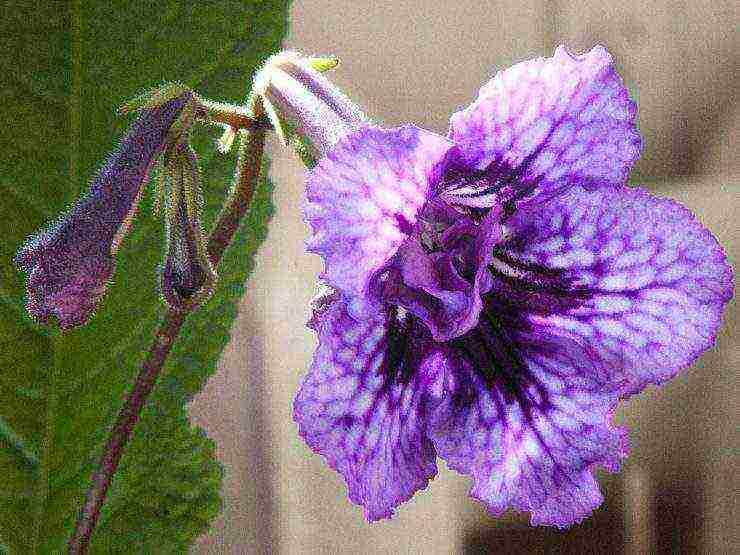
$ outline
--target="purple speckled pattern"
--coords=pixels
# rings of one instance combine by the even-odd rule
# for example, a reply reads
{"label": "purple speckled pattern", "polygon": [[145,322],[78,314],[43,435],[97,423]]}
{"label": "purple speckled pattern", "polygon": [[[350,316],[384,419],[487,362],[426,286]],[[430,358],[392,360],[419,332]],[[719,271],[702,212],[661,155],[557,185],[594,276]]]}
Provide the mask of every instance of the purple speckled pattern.
{"label": "purple speckled pattern", "polygon": [[[507,224],[510,228],[510,239],[497,247],[493,258],[502,262],[493,265],[496,277],[491,297],[500,299],[495,310],[505,318],[516,318],[511,324],[569,337],[586,347],[612,369],[623,374],[630,392],[638,391],[650,383],[659,384],[694,362],[699,355],[714,344],[724,306],[732,296],[733,275],[724,252],[711,233],[702,226],[691,212],[676,202],[652,196],[640,188],[591,191],[575,188],[568,193],[529,211],[516,214]],[[520,287],[528,282],[542,284],[535,303],[533,294]]]}
{"label": "purple speckled pattern", "polygon": [[[363,506],[368,521],[390,517],[394,508],[424,487],[436,473],[435,451],[425,433],[425,408],[421,374],[415,374],[405,380],[403,366],[412,363],[402,352],[394,361],[385,355],[394,339],[391,318],[388,310],[379,311],[357,298],[353,304],[344,298],[332,297],[313,318],[313,327],[318,331],[319,345],[309,373],[304,379],[294,405],[294,416],[301,423],[300,434],[311,447],[325,457],[330,466],[340,472],[347,482],[350,500]],[[425,337],[413,338],[418,345],[406,353],[412,356],[424,352]],[[350,315],[350,303],[352,313],[364,315],[360,320]]]}
{"label": "purple speckled pattern", "polygon": [[361,295],[366,293],[371,276],[387,263],[407,237],[407,231],[416,223],[418,212],[425,201],[431,183],[436,181],[440,161],[453,146],[447,139],[410,125],[391,130],[366,127],[342,139],[328,155],[321,159],[308,178],[304,215],[314,232],[307,243],[308,249],[324,257],[325,269],[321,277],[331,285],[349,294]]}
{"label": "purple speckled pattern", "polygon": [[71,209],[48,228],[31,237],[17,253],[15,261],[19,268],[28,274],[27,289],[27,309],[34,318],[46,323],[54,315],[61,329],[67,329],[85,324],[100,300],[115,269],[114,255],[133,218],[144,183],[155,158],[162,151],[167,134],[183,107],[190,100],[191,92],[185,94],[158,107],[142,111],[119,146],[93,180],[87,194],[75,202]]}
{"label": "purple speckled pattern", "polygon": [[498,516],[510,508],[531,513],[531,523],[565,528],[586,518],[603,500],[592,471],[599,466],[615,473],[628,453],[627,431],[611,424],[618,402],[650,384],[660,384],[687,367],[714,344],[724,307],[733,294],[733,273],[717,240],[680,204],[625,185],[627,176],[640,151],[634,105],[603,46],[576,57],[560,47],[552,58],[526,61],[496,75],[470,107],[452,116],[449,141],[413,127],[386,130],[364,128],[340,140],[309,176],[306,216],[313,229],[309,244],[324,260],[331,292],[319,301],[310,324],[319,334],[319,346],[295,402],[294,415],[302,438],[346,478],[350,500],[364,507],[368,520],[384,518],[434,476],[436,455],[473,480],[471,494]]}
{"label": "purple speckled pattern", "polygon": [[560,45],[552,58],[539,58],[519,63],[495,75],[493,79],[482,87],[475,102],[451,117],[449,137],[458,144],[468,167],[489,172],[492,178],[506,183],[499,193],[503,196],[521,197],[519,204],[537,201],[541,195],[550,196],[575,183],[596,187],[624,184],[641,150],[641,140],[635,125],[636,107],[615,68],[611,57],[603,46],[597,46],[584,55],[573,55]]}
{"label": "purple speckled pattern", "polygon": [[459,387],[450,391],[429,422],[429,433],[440,457],[446,460],[449,467],[473,478],[472,496],[486,504],[493,515],[502,515],[509,507],[532,513],[532,524],[563,526],[580,521],[602,502],[602,497],[590,470],[597,464],[616,472],[627,451],[626,431],[612,427],[610,421],[619,394],[602,370],[578,344],[555,335],[535,334],[501,328],[494,318],[484,315],[476,328],[454,342]]}

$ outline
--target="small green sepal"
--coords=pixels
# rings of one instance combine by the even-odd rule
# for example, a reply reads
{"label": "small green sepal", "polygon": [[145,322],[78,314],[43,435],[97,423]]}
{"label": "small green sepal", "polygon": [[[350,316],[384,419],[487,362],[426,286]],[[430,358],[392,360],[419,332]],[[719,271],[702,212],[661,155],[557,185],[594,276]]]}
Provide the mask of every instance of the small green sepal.
{"label": "small green sepal", "polygon": [[333,56],[328,56],[326,57],[311,57],[306,60],[309,66],[315,70],[323,73],[324,72],[329,71],[335,68],[339,65],[340,61],[339,57]]}
{"label": "small green sepal", "polygon": [[149,90],[126,102],[118,108],[117,115],[126,115],[134,111],[142,109],[148,109],[165,104],[167,102],[179,96],[186,91],[192,91],[188,86],[178,82],[166,83],[159,87]]}

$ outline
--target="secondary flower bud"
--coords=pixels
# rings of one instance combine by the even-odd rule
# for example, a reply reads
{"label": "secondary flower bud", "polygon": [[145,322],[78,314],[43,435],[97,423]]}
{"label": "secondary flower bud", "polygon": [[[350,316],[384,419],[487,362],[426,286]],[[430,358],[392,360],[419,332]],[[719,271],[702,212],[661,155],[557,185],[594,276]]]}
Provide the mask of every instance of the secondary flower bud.
{"label": "secondary flower bud", "polygon": [[132,220],[146,179],[156,156],[162,152],[171,128],[177,121],[183,109],[193,97],[191,92],[183,92],[178,96],[151,108],[143,109],[120,145],[94,179],[88,192],[74,203],[71,209],[50,226],[30,238],[15,256],[15,264],[28,274],[27,289],[27,310],[34,318],[46,323],[52,315],[56,317],[61,328],[66,329],[86,323],[103,294],[115,268],[114,255]]}
{"label": "secondary flower bud", "polygon": [[210,294],[217,277],[207,254],[205,239],[200,222],[200,213],[202,202],[200,187],[200,178],[196,153],[187,143],[176,145],[168,154],[166,164],[166,178],[168,190],[165,195],[167,249],[166,258],[161,278],[162,293],[169,306],[175,308],[182,308],[196,304]]}
{"label": "secondary flower bud", "polygon": [[270,58],[254,80],[254,93],[260,96],[271,123],[286,144],[289,132],[293,132],[307,141],[319,156],[326,154],[339,140],[369,121],[358,107],[318,70],[331,69],[337,62],[327,63],[327,59],[306,58],[295,52],[282,52]]}

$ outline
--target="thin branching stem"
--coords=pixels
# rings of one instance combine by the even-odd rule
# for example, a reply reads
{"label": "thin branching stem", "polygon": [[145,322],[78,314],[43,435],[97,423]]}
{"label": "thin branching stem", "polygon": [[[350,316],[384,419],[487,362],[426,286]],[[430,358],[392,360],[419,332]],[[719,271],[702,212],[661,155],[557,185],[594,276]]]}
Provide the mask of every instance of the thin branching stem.
{"label": "thin branching stem", "polygon": [[[142,409],[154,387],[188,314],[188,309],[169,309],[159,326],[139,373],[109,434],[102,456],[92,475],[85,502],[79,513],[73,533],[68,544],[70,554],[79,555],[87,553],[91,537],[98,521],[109,487]],[[252,125],[257,121],[261,121],[263,117],[260,102],[254,102],[252,115],[244,115],[246,125],[235,125],[243,133],[238,155],[232,188],[207,242],[207,251],[215,268],[218,264],[224,252],[232,240],[249,208],[260,173],[267,125]],[[249,128],[250,132],[243,132],[244,128]]]}
{"label": "thin branching stem", "polygon": [[200,98],[200,109],[196,113],[196,117],[209,123],[229,125],[234,131],[245,130],[262,130],[271,128],[271,124],[267,119],[255,117],[252,113],[239,106],[207,100]]}

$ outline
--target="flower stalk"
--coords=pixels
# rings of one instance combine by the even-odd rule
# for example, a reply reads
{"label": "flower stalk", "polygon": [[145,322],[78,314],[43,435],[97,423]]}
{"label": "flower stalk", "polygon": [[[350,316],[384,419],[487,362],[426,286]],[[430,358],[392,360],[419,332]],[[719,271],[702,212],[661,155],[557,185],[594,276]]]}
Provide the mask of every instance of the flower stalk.
{"label": "flower stalk", "polygon": [[271,124],[267,120],[255,118],[251,113],[240,106],[224,103],[216,102],[204,99],[200,99],[200,108],[196,113],[196,117],[200,120],[215,124],[221,124],[230,128],[236,133],[241,130],[271,129]]}
{"label": "flower stalk", "polygon": [[[189,312],[194,309],[190,306],[169,308],[157,330],[141,369],[108,437],[102,456],[92,476],[91,483],[68,545],[70,555],[81,555],[88,552],[90,540],[96,526],[111,482],[134,427],[139,420],[141,411],[156,383]],[[226,202],[207,241],[207,253],[212,265],[216,267],[233,238],[249,208],[260,173],[267,126],[257,125],[248,132],[240,131],[241,139],[232,189]],[[253,121],[260,120],[264,115],[259,101],[254,100],[251,105]]]}

